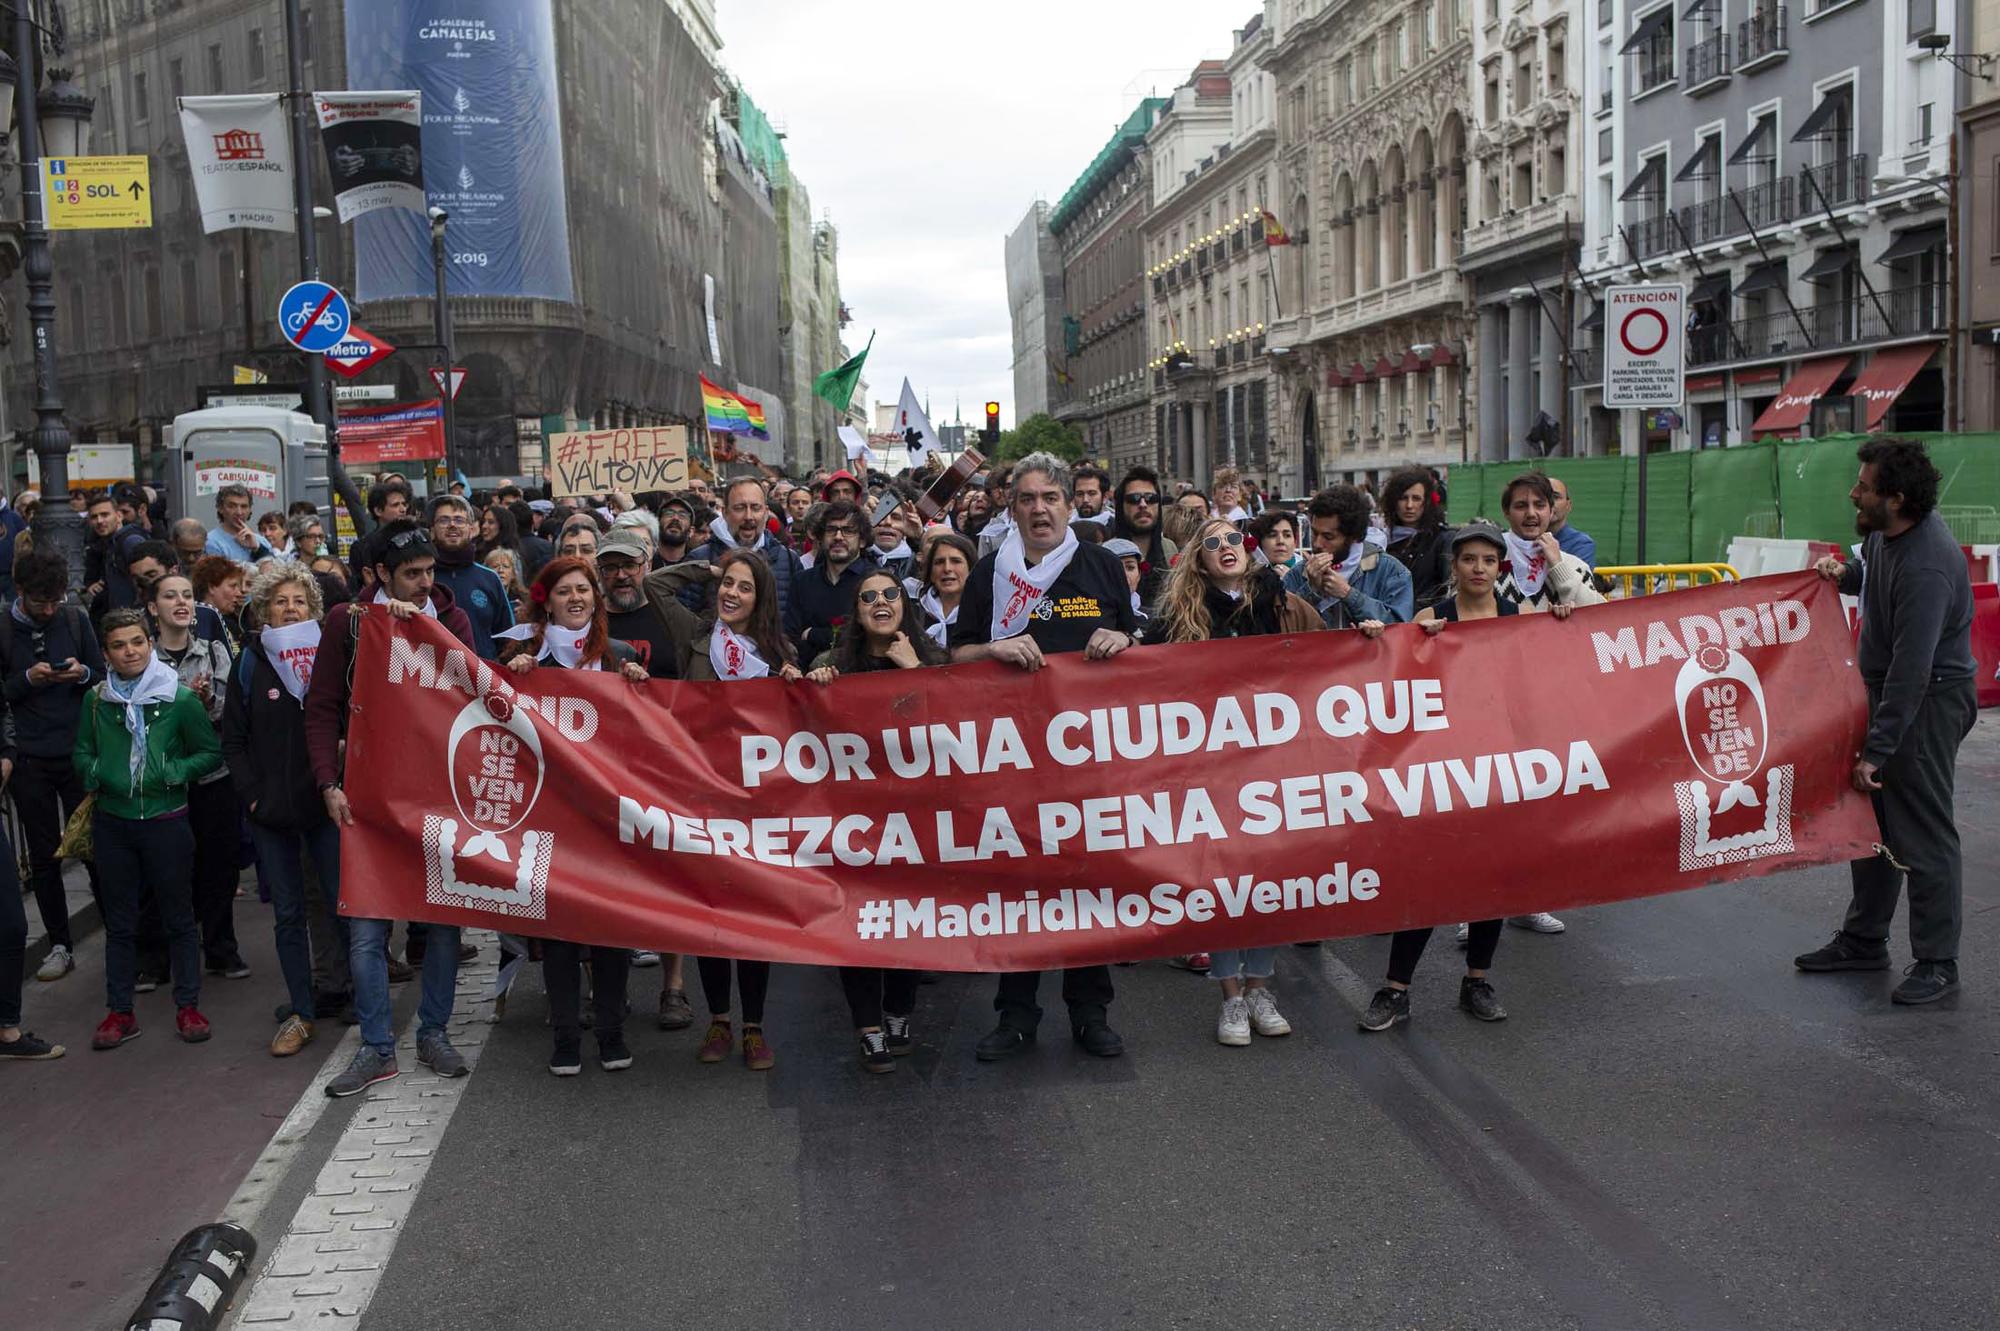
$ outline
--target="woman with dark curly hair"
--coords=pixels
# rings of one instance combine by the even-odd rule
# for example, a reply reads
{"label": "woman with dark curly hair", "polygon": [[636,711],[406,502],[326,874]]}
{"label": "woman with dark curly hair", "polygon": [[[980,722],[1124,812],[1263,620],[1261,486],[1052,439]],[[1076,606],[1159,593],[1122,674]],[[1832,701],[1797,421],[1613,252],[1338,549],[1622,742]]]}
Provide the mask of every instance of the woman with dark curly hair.
{"label": "woman with dark curly hair", "polygon": [[1382,489],[1380,507],[1389,525],[1389,541],[1385,551],[1408,568],[1412,577],[1414,610],[1432,606],[1448,594],[1451,578],[1451,533],[1445,524],[1443,510],[1437,501],[1432,474],[1424,468],[1405,468],[1394,471]]}

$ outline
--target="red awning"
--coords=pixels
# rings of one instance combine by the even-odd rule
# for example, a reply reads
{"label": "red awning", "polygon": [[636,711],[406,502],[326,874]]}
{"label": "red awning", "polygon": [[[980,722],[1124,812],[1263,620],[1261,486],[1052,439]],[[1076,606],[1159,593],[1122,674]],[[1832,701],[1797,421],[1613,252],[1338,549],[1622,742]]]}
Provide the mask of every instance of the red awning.
{"label": "red awning", "polygon": [[1796,430],[1809,419],[1812,403],[1830,389],[1846,368],[1852,358],[1843,355],[1820,358],[1804,362],[1751,427],[1752,437]]}
{"label": "red awning", "polygon": [[1435,366],[1450,365],[1456,363],[1456,359],[1448,345],[1441,342],[1434,346],[1430,359],[1431,365]]}
{"label": "red awning", "polygon": [[1327,386],[1331,388],[1338,388],[1346,386],[1349,381],[1349,376],[1344,372],[1334,368],[1329,368],[1327,374]]}
{"label": "red awning", "polygon": [[1419,372],[1428,368],[1426,361],[1413,352],[1406,352],[1399,367],[1401,373],[1407,374]]}
{"label": "red awning", "polygon": [[1374,370],[1375,376],[1379,378],[1393,377],[1399,375],[1403,372],[1401,366],[1391,361],[1385,356],[1379,359]]}
{"label": "red awning", "polygon": [[1852,395],[1863,397],[1867,404],[1865,429],[1872,431],[1878,428],[1896,399],[1915,375],[1929,362],[1937,348],[1936,342],[1890,348],[1875,354],[1868,365],[1856,378],[1849,390]]}
{"label": "red awning", "polygon": [[1347,370],[1347,377],[1350,383],[1358,384],[1371,381],[1376,377],[1375,373],[1357,361]]}

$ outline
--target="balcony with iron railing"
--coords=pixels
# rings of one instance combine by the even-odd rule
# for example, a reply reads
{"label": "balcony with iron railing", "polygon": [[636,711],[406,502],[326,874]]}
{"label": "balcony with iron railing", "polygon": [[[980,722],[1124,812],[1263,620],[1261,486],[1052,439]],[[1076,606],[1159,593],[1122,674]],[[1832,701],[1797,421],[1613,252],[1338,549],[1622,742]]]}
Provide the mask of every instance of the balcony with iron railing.
{"label": "balcony with iron railing", "polygon": [[1731,72],[1732,43],[1726,30],[1718,30],[1687,48],[1684,67],[1686,78],[1685,90],[1690,96],[1704,94],[1728,79]]}
{"label": "balcony with iron railing", "polygon": [[1867,153],[1840,156],[1825,164],[1801,167],[1797,197],[1801,212],[1808,215],[1827,207],[1837,208],[1845,205],[1866,202],[1868,195]]}
{"label": "balcony with iron railing", "polygon": [[1634,96],[1642,96],[1673,81],[1675,77],[1674,54],[1672,48],[1653,45],[1640,49],[1635,56]]}
{"label": "balcony with iron railing", "polygon": [[1767,5],[1756,10],[1738,25],[1737,40],[1736,73],[1750,74],[1784,58],[1788,54],[1787,7],[1780,5]]}
{"label": "balcony with iron railing", "polygon": [[1665,210],[1653,215],[1640,218],[1624,225],[1633,257],[1640,259],[1650,258],[1679,249],[1679,239],[1672,219]]}
{"label": "balcony with iron railing", "polygon": [[1688,332],[1686,343],[1689,365],[1698,366],[1796,356],[1889,340],[1944,333],[1947,327],[1946,286],[1941,283],[1926,283],[1877,291],[1873,298],[1865,290],[1850,297],[1792,308],[1784,307],[1731,322],[1698,326]]}
{"label": "balcony with iron railing", "polygon": [[1794,180],[1786,176],[1778,176],[1737,192],[1737,198],[1752,227],[1761,230],[1792,221],[1794,216]]}

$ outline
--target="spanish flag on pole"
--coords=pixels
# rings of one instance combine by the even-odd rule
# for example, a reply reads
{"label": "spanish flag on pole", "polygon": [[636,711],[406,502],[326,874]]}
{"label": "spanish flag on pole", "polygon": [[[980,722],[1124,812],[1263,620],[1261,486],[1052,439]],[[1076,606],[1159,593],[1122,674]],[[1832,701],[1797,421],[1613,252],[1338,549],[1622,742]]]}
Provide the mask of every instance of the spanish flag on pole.
{"label": "spanish flag on pole", "polygon": [[1264,229],[1264,240],[1267,246],[1288,245],[1292,243],[1288,233],[1273,214],[1268,209],[1260,208],[1261,217]]}

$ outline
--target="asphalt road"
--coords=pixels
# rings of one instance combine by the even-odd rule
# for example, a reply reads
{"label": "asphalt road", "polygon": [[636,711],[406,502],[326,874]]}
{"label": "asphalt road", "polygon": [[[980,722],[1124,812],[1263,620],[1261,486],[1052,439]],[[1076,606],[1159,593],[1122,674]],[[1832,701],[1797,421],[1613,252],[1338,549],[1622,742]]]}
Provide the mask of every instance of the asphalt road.
{"label": "asphalt road", "polygon": [[[515,1328],[994,1327],[1672,1328],[1676,1331],[2000,1327],[2000,715],[1987,716],[1961,755],[1959,810],[1968,863],[1962,994],[1925,1010],[1891,1008],[1896,973],[1803,977],[1789,960],[1833,931],[1848,891],[1840,866],[1568,914],[1564,936],[1506,931],[1493,975],[1511,1020],[1483,1026],[1453,1008],[1460,955],[1440,935],[1417,978],[1414,1021],[1383,1036],[1353,1026],[1386,961],[1386,939],[1282,951],[1279,994],[1297,1033],[1240,1050],[1214,1044],[1215,986],[1156,963],[1115,971],[1125,1059],[1093,1061],[1071,1047],[1057,1006],[1035,1051],[1007,1065],[978,1065],[971,1045],[992,1023],[990,978],[950,976],[920,991],[918,1053],[885,1078],[858,1069],[833,973],[781,967],[768,1007],[776,1070],[697,1064],[695,1031],[662,1034],[647,1020],[661,971],[634,972],[633,1071],[551,1079],[538,974],[529,971],[486,1044],[360,1327],[373,1331]],[[263,1058],[248,989],[277,986],[268,962],[243,988],[245,1008],[202,1050],[163,1040],[23,1069],[0,1081],[9,1162],[0,1223],[0,1327],[84,1331],[133,1303],[174,1237],[226,1198],[313,1067]],[[304,1143],[275,1215],[294,1205],[363,1101],[334,1103]],[[101,983],[91,959],[62,989]]]}

